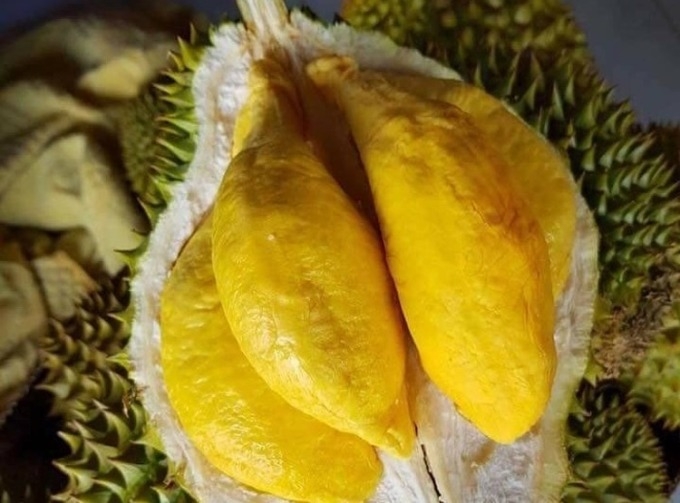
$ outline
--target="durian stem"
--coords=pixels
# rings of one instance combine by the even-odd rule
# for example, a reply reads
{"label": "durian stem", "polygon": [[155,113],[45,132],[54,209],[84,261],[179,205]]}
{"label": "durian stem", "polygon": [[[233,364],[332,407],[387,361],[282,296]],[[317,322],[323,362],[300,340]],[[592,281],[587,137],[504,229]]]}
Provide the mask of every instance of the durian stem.
{"label": "durian stem", "polygon": [[287,23],[288,15],[288,11],[284,0],[237,0],[237,4],[247,27],[258,35],[269,36],[277,32]]}

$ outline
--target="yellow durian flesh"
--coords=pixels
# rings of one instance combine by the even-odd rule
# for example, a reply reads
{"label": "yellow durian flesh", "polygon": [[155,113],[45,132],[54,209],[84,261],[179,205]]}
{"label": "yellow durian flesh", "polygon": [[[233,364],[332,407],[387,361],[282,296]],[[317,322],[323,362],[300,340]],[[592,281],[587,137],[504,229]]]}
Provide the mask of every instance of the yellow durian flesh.
{"label": "yellow durian flesh", "polygon": [[413,448],[414,433],[405,394],[405,332],[377,234],[319,160],[303,136],[301,106],[291,71],[272,56],[254,62],[249,82],[249,98],[236,120],[232,162],[218,193],[214,212],[213,261],[217,286],[228,321],[246,357],[271,388],[297,408],[339,430],[352,433],[396,455],[407,456]]}
{"label": "yellow durian flesh", "polygon": [[174,410],[184,430],[194,444],[217,469],[258,490],[294,500],[314,502],[362,502],[375,491],[382,469],[374,449],[367,443],[352,435],[339,432],[297,410],[272,391],[254,370],[239,348],[224,315],[217,290],[211,261],[212,245],[212,220],[210,215],[199,227],[183,249],[165,285],[161,300],[160,320],[162,329],[161,351],[165,385]]}
{"label": "yellow durian flesh", "polygon": [[308,65],[309,76],[337,102],[345,114],[369,178],[391,272],[407,322],[427,374],[453,401],[462,414],[490,438],[509,444],[528,431],[542,416],[549,398],[556,365],[553,339],[554,311],[547,246],[540,228],[522,199],[511,189],[504,160],[467,116],[456,107],[404,93],[378,75],[360,73],[352,59],[329,56]]}
{"label": "yellow durian flesh", "polygon": [[[135,312],[130,349],[136,380],[143,391],[143,401],[172,464],[199,501],[242,503],[281,503],[285,501],[247,487],[214,468],[188,439],[168,399],[160,363],[159,340],[163,337],[158,325],[160,292],[182,247],[214,204],[217,190],[230,163],[235,119],[248,98],[248,72],[252,64],[275,45],[282,47],[295,65],[301,67],[320,56],[345,53],[354,57],[362,68],[446,79],[458,78],[453,70],[421,56],[417,52],[396,46],[381,34],[357,31],[343,24],[324,25],[295,10],[281,18],[271,14],[279,0],[243,0],[258,15],[251,25],[225,24],[216,31],[194,76],[193,90],[199,127],[196,152],[184,181],[174,185],[172,201],[154,228],[132,284]],[[423,373],[416,381],[409,377],[413,418],[417,424],[418,444],[410,458],[402,461],[378,450],[384,473],[370,503],[436,502],[440,500],[433,481],[445,501],[557,501],[566,472],[563,430],[570,394],[583,372],[592,317],[592,298],[595,293],[597,237],[590,214],[580,197],[577,236],[574,246],[570,276],[558,306],[558,321],[554,336],[560,358],[550,405],[539,425],[513,444],[501,445],[490,440],[464,419]],[[345,169],[335,152],[348,152],[338,143],[317,152],[353,200],[362,200],[338,174],[336,168]],[[340,125],[332,120],[316,120],[326,114],[323,109],[306,114],[305,129],[330,133],[324,128]],[[346,135],[345,144],[351,143],[344,125],[328,137]],[[313,107],[304,93],[302,105]],[[315,149],[319,135],[312,138]]]}
{"label": "yellow durian flesh", "polygon": [[575,186],[565,158],[549,143],[514,114],[500,101],[476,87],[459,81],[385,72],[380,72],[386,80],[400,89],[417,96],[453,104],[468,114],[473,122],[486,136],[506,162],[507,177],[516,193],[522,197],[540,225],[548,245],[554,298],[558,298],[564,288],[570,269],[570,260],[576,226],[576,207]]}

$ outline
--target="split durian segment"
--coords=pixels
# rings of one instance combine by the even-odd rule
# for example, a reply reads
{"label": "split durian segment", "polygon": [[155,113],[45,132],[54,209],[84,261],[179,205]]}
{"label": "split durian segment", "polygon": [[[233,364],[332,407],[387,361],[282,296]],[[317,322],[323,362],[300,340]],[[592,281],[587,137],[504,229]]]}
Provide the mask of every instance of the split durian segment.
{"label": "split durian segment", "polygon": [[601,384],[595,387],[584,383],[573,405],[569,420],[569,452],[572,475],[563,492],[562,499],[565,503],[598,502],[610,500],[625,502],[667,502],[668,482],[661,450],[657,439],[643,416],[623,400],[616,388]]}
{"label": "split durian segment", "polygon": [[270,56],[253,64],[248,82],[249,97],[237,116],[232,149],[234,156],[218,192],[214,210],[213,265],[224,313],[243,352],[268,385],[296,408],[340,430],[352,433],[400,457],[412,452],[414,435],[404,388],[406,335],[377,233],[355,207],[307,143],[303,130],[303,115],[292,71]]}
{"label": "split durian segment", "polygon": [[[506,175],[514,190],[526,203],[539,224],[548,245],[554,299],[559,297],[567,280],[571,266],[571,254],[576,226],[576,200],[573,180],[570,173],[568,164],[557,150],[499,101],[477,87],[455,80],[433,79],[412,75],[381,73],[383,77],[398,88],[420,97],[445,102],[456,106],[469,115],[475,126],[481,130],[506,162]],[[557,169],[561,164],[563,169]]]}
{"label": "split durian segment", "polygon": [[463,415],[493,440],[509,444],[528,431],[543,414],[548,400],[556,365],[553,339],[554,311],[548,250],[542,231],[527,205],[512,189],[505,160],[467,115],[456,107],[403,92],[379,74],[362,73],[350,58],[326,58],[311,63],[306,69],[314,82],[343,109],[370,181],[390,269],[404,315],[427,375],[451,398]]}
{"label": "split durian segment", "polygon": [[165,286],[161,300],[162,362],[166,387],[175,412],[189,438],[215,468],[257,490],[297,501],[326,502],[363,501],[374,492],[383,469],[373,448],[355,435],[339,432],[295,408],[274,392],[255,370],[241,350],[226,318],[212,265],[214,216],[210,215],[186,244]]}

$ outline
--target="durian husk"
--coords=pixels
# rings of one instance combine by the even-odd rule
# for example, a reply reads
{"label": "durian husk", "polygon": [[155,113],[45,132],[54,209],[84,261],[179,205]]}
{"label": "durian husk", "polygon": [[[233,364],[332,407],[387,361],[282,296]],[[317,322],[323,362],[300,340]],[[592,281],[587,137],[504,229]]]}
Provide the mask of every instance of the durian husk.
{"label": "durian husk", "polygon": [[[143,402],[170,458],[179,466],[188,485],[201,501],[260,502],[282,500],[252,491],[213,468],[184,435],[166,394],[160,363],[158,309],[163,283],[182,247],[212,205],[218,187],[230,160],[230,143],[235,116],[247,97],[247,71],[253,60],[262,56],[272,43],[280,44],[297,65],[322,55],[340,52],[351,55],[365,68],[420,74],[442,78],[458,78],[454,71],[425,58],[416,52],[398,47],[385,37],[375,33],[359,33],[345,25],[325,27],[294,10],[287,20],[281,5],[256,1],[244,2],[249,32],[239,25],[225,24],[211,38],[212,45],[197,66],[192,88],[198,129],[197,147],[184,181],[173,186],[171,202],[161,215],[138,264],[133,286],[135,316],[130,347],[135,379],[143,389]],[[457,414],[454,407],[427,384],[423,376],[415,393],[417,427],[426,431],[419,438],[427,452],[427,462],[421,444],[407,461],[400,461],[380,453],[385,469],[384,478],[371,502],[438,501],[438,493],[445,485],[454,501],[495,500],[510,495],[524,501],[557,501],[566,475],[566,456],[561,443],[569,398],[584,370],[597,280],[597,233],[585,205],[579,197],[579,229],[574,247],[572,271],[567,289],[560,300],[556,338],[560,360],[553,398],[543,421],[527,436],[515,444],[504,447],[489,443]],[[413,357],[411,371],[414,376],[419,375],[417,359]]]}
{"label": "durian husk", "polygon": [[590,60],[584,33],[577,27],[573,15],[561,0],[505,0],[501,1],[489,0],[344,0],[341,5],[341,17],[357,28],[379,30],[400,44],[419,44],[438,39],[455,38],[457,43],[469,50],[502,41],[518,52],[528,46],[539,48],[549,48],[560,47],[574,59]]}
{"label": "durian husk", "polygon": [[87,400],[81,416],[66,422],[60,434],[71,453],[58,461],[57,465],[69,479],[65,490],[54,497],[54,501],[136,501],[189,503],[195,500],[171,478],[171,470],[166,456],[155,445],[155,436],[147,427],[146,413],[137,397],[137,391],[131,383],[126,367],[119,362],[109,360],[95,400]]}
{"label": "durian husk", "polygon": [[663,503],[667,501],[668,482],[661,448],[652,428],[632,404],[625,401],[622,391],[612,382],[601,382],[595,385],[584,383],[581,387],[569,418],[569,453],[572,470],[570,479],[564,490],[562,500],[566,503],[594,503],[603,501]]}

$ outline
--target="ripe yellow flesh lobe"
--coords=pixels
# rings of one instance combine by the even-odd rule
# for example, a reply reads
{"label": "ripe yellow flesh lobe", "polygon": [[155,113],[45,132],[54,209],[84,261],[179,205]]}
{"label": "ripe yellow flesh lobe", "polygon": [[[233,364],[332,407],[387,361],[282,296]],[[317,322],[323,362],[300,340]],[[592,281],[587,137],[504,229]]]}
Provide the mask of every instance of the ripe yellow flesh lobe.
{"label": "ripe yellow flesh lobe", "polygon": [[506,162],[507,174],[515,192],[523,198],[541,227],[547,243],[551,266],[551,275],[554,297],[557,298],[564,288],[570,269],[571,254],[576,226],[576,192],[565,159],[543,138],[509,111],[501,102],[477,87],[458,81],[390,73],[383,73],[384,78],[397,87],[414,95],[455,105],[468,114],[474,123],[491,141]]}
{"label": "ripe yellow flesh lobe", "polygon": [[375,491],[382,469],[373,447],[353,435],[339,432],[295,409],[270,389],[257,374],[243,354],[231,332],[221,307],[211,264],[211,220],[206,220],[190,240],[181,254],[165,286],[161,300],[161,355],[166,388],[171,402],[184,430],[194,444],[213,465],[226,474],[258,490],[294,500],[333,502],[363,501]]}
{"label": "ripe yellow flesh lobe", "polygon": [[283,70],[270,61],[255,63],[251,78],[251,95],[237,121],[238,138],[234,158],[219,190],[214,213],[214,239],[213,262],[223,307],[235,336],[247,358],[269,386],[297,408],[339,430],[352,433],[400,457],[410,454],[415,439],[404,388],[405,358],[405,331],[378,236],[322,165],[295,125],[300,123],[293,83],[281,76]]}
{"label": "ripe yellow flesh lobe", "polygon": [[314,81],[338,102],[346,117],[368,173],[389,262],[402,308],[425,369],[432,380],[454,401],[461,413],[493,440],[509,443],[524,433],[539,419],[547,404],[556,364],[553,334],[554,314],[547,247],[538,224],[509,186],[502,159],[459,109],[399,92],[382,78],[360,76],[346,58],[326,58],[309,65],[308,72]]}

